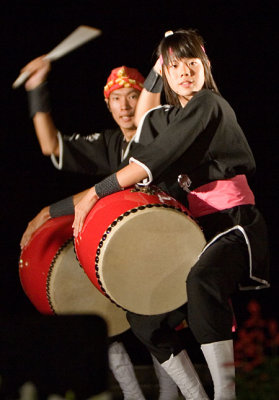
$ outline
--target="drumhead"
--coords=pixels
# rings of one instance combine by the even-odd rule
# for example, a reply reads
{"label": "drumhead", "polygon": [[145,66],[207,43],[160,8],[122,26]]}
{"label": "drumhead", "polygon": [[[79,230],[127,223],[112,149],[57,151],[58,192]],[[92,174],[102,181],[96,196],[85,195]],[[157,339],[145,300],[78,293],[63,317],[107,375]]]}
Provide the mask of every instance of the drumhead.
{"label": "drumhead", "polygon": [[121,333],[130,328],[127,320],[125,311],[111,302],[110,300],[99,292],[88,278],[83,269],[78,262],[74,250],[73,242],[71,240],[56,257],[49,271],[48,278],[48,298],[53,311],[57,314],[93,314],[101,316],[106,321],[108,328],[108,335],[113,336]]}
{"label": "drumhead", "polygon": [[139,314],[148,315],[159,314],[174,310],[187,301],[186,288],[186,278],[190,269],[195,263],[205,244],[205,238],[200,228],[191,217],[178,209],[161,206],[154,206],[136,210],[136,213],[129,212],[113,226],[110,232],[102,242],[98,250],[98,262],[96,266],[103,289],[112,300],[125,309]]}

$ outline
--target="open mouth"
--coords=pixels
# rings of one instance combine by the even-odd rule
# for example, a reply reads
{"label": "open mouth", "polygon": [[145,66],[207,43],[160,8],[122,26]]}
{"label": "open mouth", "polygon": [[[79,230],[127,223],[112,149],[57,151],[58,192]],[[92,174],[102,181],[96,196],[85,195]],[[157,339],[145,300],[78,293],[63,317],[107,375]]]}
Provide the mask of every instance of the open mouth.
{"label": "open mouth", "polygon": [[193,81],[184,81],[180,83],[180,86],[187,88],[193,85]]}
{"label": "open mouth", "polygon": [[133,115],[128,115],[130,116],[121,116],[121,119],[125,122],[129,122],[131,119],[132,121]]}

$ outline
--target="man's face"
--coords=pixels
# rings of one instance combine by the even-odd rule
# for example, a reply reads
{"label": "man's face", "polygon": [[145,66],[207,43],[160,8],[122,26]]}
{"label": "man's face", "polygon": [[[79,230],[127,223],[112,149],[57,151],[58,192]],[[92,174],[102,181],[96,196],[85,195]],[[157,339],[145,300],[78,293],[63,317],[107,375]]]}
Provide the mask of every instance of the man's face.
{"label": "man's face", "polygon": [[134,119],[135,111],[137,103],[140,93],[138,90],[131,88],[123,88],[115,90],[111,93],[107,102],[109,110],[112,114],[112,116],[121,129],[123,133],[132,130],[136,130],[136,127],[134,123]]}

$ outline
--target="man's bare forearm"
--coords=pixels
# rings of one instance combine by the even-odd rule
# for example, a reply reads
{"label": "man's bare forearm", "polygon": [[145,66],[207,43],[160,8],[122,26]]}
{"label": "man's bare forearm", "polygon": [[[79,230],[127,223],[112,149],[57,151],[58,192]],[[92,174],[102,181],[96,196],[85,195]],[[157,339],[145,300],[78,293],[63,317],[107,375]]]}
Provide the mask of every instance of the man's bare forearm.
{"label": "man's bare forearm", "polygon": [[33,121],[37,137],[42,151],[44,155],[49,155],[53,154],[57,156],[59,155],[59,144],[57,136],[57,129],[53,121],[52,117],[50,113],[37,112],[33,118]]}

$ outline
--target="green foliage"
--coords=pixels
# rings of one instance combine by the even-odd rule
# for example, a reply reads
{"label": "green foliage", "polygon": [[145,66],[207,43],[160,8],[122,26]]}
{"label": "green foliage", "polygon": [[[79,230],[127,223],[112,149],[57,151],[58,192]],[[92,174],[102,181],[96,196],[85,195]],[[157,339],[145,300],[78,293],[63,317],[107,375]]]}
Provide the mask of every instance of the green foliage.
{"label": "green foliage", "polygon": [[235,343],[236,377],[237,400],[278,400],[279,396],[279,356],[278,352],[279,342],[279,333],[277,320],[265,320],[262,318],[260,305],[254,300],[248,304],[248,309],[250,316],[237,333],[237,339]]}

